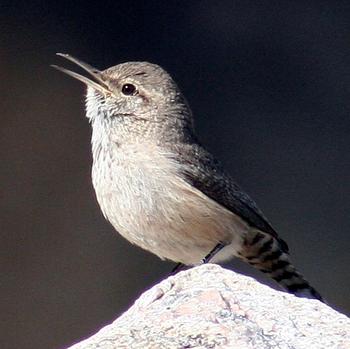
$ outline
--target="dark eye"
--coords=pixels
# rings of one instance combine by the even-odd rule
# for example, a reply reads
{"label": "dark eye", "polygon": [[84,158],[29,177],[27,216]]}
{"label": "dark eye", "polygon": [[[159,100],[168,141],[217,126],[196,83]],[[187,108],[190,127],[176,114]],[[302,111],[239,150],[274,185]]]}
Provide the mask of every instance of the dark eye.
{"label": "dark eye", "polygon": [[136,93],[136,87],[132,84],[125,84],[122,86],[122,90],[121,90],[123,94],[128,96],[133,95]]}

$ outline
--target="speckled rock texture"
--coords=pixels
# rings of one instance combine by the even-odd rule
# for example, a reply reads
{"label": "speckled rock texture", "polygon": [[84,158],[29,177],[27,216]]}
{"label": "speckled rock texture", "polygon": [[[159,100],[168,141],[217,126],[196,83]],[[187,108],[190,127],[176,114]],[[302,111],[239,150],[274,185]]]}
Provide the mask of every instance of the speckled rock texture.
{"label": "speckled rock texture", "polygon": [[181,272],[165,280],[144,293],[131,308],[111,324],[107,326],[91,337],[69,348],[72,349],[85,349],[146,348],[159,349],[186,348],[277,349],[350,349],[350,319],[318,301],[299,298],[272,289],[259,283],[253,279],[222,268],[216,265],[209,264]]}

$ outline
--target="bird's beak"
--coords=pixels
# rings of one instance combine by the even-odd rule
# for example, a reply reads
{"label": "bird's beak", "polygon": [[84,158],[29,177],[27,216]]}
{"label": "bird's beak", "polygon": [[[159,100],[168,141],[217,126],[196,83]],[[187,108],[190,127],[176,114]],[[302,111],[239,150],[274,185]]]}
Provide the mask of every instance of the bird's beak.
{"label": "bird's beak", "polygon": [[56,54],[74,63],[83,69],[91,75],[94,79],[94,81],[84,76],[79,74],[72,71],[56,65],[50,65],[54,68],[65,73],[78,80],[82,82],[86,85],[102,93],[107,94],[111,93],[106,83],[102,78],[101,71],[78,59],[68,54],[58,53]]}

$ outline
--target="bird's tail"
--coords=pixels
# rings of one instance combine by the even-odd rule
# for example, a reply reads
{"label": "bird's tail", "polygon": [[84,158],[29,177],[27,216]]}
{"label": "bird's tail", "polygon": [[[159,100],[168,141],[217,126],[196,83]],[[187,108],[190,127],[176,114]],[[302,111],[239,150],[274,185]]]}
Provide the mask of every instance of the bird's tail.
{"label": "bird's tail", "polygon": [[290,261],[290,259],[287,246],[284,241],[259,231],[251,231],[245,239],[242,250],[240,253],[241,258],[262,272],[267,274],[272,278],[283,288],[287,291],[299,297],[303,297],[317,299],[324,302],[322,297],[305,279],[296,269]]}

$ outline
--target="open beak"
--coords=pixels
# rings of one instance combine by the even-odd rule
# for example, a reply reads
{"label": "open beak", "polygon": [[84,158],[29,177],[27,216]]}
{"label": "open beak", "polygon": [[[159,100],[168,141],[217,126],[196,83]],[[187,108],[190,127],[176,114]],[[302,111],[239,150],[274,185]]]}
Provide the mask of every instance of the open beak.
{"label": "open beak", "polygon": [[94,80],[92,80],[84,76],[64,68],[56,65],[50,65],[54,68],[82,82],[86,85],[102,93],[107,94],[111,93],[107,85],[103,80],[101,75],[101,71],[91,66],[68,54],[58,53],[56,54],[74,63],[83,69],[87,72],[92,76]]}

